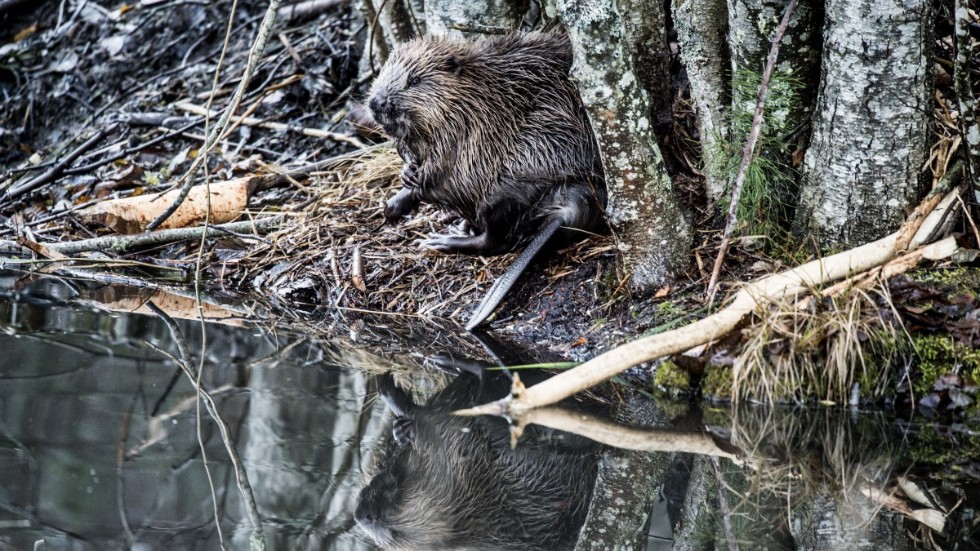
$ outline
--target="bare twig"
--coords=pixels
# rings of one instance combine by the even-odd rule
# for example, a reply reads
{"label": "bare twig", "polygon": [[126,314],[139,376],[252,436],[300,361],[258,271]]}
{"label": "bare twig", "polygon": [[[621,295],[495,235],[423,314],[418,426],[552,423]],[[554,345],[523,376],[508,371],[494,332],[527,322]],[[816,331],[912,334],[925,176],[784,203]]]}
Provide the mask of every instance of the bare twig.
{"label": "bare twig", "polygon": [[162,244],[199,238],[206,234],[208,236],[221,235],[231,232],[236,233],[269,229],[282,222],[282,216],[273,216],[254,221],[244,221],[206,227],[183,228],[140,233],[131,235],[117,235],[67,242],[46,244],[48,249],[64,255],[76,254],[80,252],[108,250],[122,251],[143,246]]}
{"label": "bare twig", "polygon": [[116,123],[111,125],[99,131],[83,143],[44,173],[24,184],[8,190],[5,195],[7,200],[12,200],[51,182],[55,180],[67,166],[88,150],[95,146],[116,129]]}
{"label": "bare twig", "polygon": [[109,156],[82,166],[74,167],[65,171],[66,174],[79,174],[103,166],[132,154],[156,145],[166,140],[182,134],[201,122],[196,120],[176,129],[168,129],[164,134],[135,146],[121,150]]}
{"label": "bare twig", "polygon": [[[233,114],[237,110],[266,46],[281,0],[271,0],[248,56],[244,73],[227,107],[215,125],[211,130],[204,145],[206,151],[212,150],[219,141],[224,138],[224,133]],[[173,214],[187,196],[193,183],[192,176],[199,170],[208,155],[204,154],[197,157],[191,166],[177,182],[182,186],[180,196],[174,200],[170,207],[148,225],[148,229],[153,230]]]}
{"label": "bare twig", "polygon": [[737,210],[744,185],[749,164],[751,160],[761,132],[765,102],[768,92],[769,85],[778,55],[779,45],[798,4],[798,0],[790,0],[782,19],[775,32],[765,68],[761,80],[760,87],[750,133],[742,153],[742,157],[733,187],[728,216],[720,249],[713,268],[707,291],[708,303],[713,302],[717,284],[723,262],[730,245],[731,235],[737,222]]}
{"label": "bare twig", "polygon": [[[316,129],[268,121],[253,117],[239,117],[233,120],[234,125],[242,124],[248,126],[255,126],[269,129],[277,131],[295,131],[307,136],[330,139],[332,140],[349,144],[359,148],[363,148],[367,147],[364,143],[354,137],[339,133]],[[210,112],[203,108],[189,102],[179,102],[173,105],[177,109],[201,115],[209,114],[213,116],[217,115],[214,111]]]}

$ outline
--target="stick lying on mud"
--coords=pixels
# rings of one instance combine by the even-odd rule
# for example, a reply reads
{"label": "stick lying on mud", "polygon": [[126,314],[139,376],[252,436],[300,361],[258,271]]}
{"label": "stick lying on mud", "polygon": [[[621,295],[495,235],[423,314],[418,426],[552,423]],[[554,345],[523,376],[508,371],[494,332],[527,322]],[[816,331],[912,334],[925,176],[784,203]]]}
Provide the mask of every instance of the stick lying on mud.
{"label": "stick lying on mud", "polygon": [[114,235],[81,240],[56,243],[45,243],[46,249],[64,255],[76,254],[82,252],[112,250],[119,252],[133,248],[201,238],[206,232],[209,237],[221,235],[233,235],[241,237],[243,232],[248,232],[271,228],[282,222],[283,216],[271,216],[262,219],[236,222],[224,224],[154,231],[128,235]]}
{"label": "stick lying on mud", "polygon": [[[808,293],[824,285],[883,265],[909,249],[918,247],[928,240],[936,228],[942,224],[961,191],[958,187],[944,196],[935,193],[926,198],[914,211],[900,230],[883,238],[847,251],[813,261],[788,271],[771,275],[741,288],[728,306],[714,314],[685,326],[659,334],[640,338],[613,349],[574,368],[527,389],[515,388],[510,395],[495,402],[456,412],[467,415],[504,415],[516,418],[534,408],[553,404],[576,393],[596,385],[638,364],[682,352],[717,339],[735,329],[745,317],[771,302],[789,296]],[[951,237],[928,246],[928,253],[921,256],[931,259],[947,258],[958,250],[955,240]],[[949,173],[937,189],[948,189],[948,182],[957,180],[958,176]]]}

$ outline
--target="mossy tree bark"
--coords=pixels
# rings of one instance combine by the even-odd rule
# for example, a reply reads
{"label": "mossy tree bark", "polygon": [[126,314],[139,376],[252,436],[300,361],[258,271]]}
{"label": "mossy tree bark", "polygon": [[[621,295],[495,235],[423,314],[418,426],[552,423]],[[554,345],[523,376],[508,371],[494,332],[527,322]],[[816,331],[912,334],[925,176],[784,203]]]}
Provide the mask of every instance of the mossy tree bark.
{"label": "mossy tree bark", "polygon": [[905,220],[906,212],[924,190],[921,169],[929,151],[929,124],[932,111],[930,65],[933,35],[932,4],[921,0],[827,0],[822,70],[811,141],[803,166],[801,207],[797,214],[797,229],[812,234],[824,248],[848,247],[865,243],[894,231]]}
{"label": "mossy tree bark", "polygon": [[[575,551],[583,551],[613,549],[640,549],[645,547],[646,529],[649,523],[650,506],[657,497],[658,489],[665,482],[672,454],[664,452],[653,453],[611,448],[603,453],[593,496],[585,522],[579,533]],[[617,421],[636,427],[641,426],[645,427],[666,426],[666,421],[658,410],[651,408],[637,395],[629,395],[617,415]]]}
{"label": "mossy tree bark", "polygon": [[[815,0],[800,0],[779,45],[778,60],[770,80],[758,155],[772,162],[769,175],[756,184],[757,191],[747,196],[762,197],[761,202],[752,204],[753,210],[772,217],[775,223],[790,223],[798,194],[799,174],[792,168],[794,147],[805,147],[809,136],[800,127],[812,114],[820,73],[823,12],[822,3]],[[731,51],[731,108],[730,135],[735,156],[740,157],[757,103],[760,81],[775,32],[787,8],[788,0],[728,0],[729,44]]]}
{"label": "mossy tree bark", "polygon": [[719,164],[714,157],[719,154],[719,141],[728,140],[728,117],[730,97],[730,55],[727,41],[728,29],[727,9],[725,0],[674,0],[672,6],[674,22],[680,45],[680,55],[686,69],[690,85],[691,99],[696,111],[704,164],[705,188],[710,201],[717,202],[724,192],[727,184],[724,174],[711,169]]}
{"label": "mossy tree bark", "polygon": [[[674,20],[690,85],[692,99],[698,115],[708,199],[714,203],[723,198],[732,178],[755,109],[759,85],[758,78],[762,74],[773,36],[786,8],[785,0],[674,0]],[[800,3],[780,44],[779,61],[772,79],[765,114],[764,139],[759,154],[777,158],[778,165],[788,168],[791,164],[788,151],[770,151],[767,142],[787,141],[793,129],[810,116],[819,75],[822,11],[814,0],[805,0]]]}
{"label": "mossy tree bark", "polygon": [[593,0],[578,2],[559,0],[556,5],[558,17],[565,24],[573,46],[575,61],[571,72],[577,82],[599,144],[609,195],[607,215],[619,242],[627,270],[632,274],[632,284],[635,290],[650,290],[660,285],[686,266],[691,239],[690,227],[676,199],[659,149],[651,120],[652,104],[648,92],[643,85],[647,79],[638,75],[638,69],[667,58],[656,54],[637,56],[637,52],[656,44],[665,44],[662,5],[655,2],[636,2],[629,0]]}
{"label": "mossy tree bark", "polygon": [[[793,120],[802,121],[811,111],[820,69],[822,9],[820,3],[810,0],[802,0],[799,4],[780,43],[779,55],[773,79],[794,79],[801,84],[798,103],[781,112],[767,110],[767,118],[783,121]],[[771,46],[772,38],[786,9],[787,0],[728,0],[728,38],[731,55],[731,73],[733,77],[743,71],[761,75]],[[756,90],[745,90],[732,85],[732,109],[750,114],[754,112],[757,98]]]}

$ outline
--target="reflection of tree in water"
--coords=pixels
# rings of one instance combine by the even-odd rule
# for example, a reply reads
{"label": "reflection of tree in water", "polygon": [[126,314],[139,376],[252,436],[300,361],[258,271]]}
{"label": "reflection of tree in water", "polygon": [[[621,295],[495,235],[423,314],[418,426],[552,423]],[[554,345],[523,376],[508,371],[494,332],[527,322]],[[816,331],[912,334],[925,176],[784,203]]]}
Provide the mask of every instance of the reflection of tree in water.
{"label": "reflection of tree in water", "polygon": [[[789,411],[758,409],[737,409],[733,417],[719,422],[731,428],[717,431],[729,435],[732,444],[744,451],[748,468],[738,468],[728,462],[697,458],[693,471],[684,521],[686,536],[697,538],[697,526],[713,525],[715,520],[707,517],[711,510],[690,502],[699,485],[706,485],[703,497],[718,496],[715,504],[724,520],[707,539],[716,535],[747,548],[771,548],[800,547],[810,549],[909,549],[935,542],[942,546],[944,535],[951,540],[972,541],[960,528],[975,523],[972,511],[950,509],[966,496],[963,490],[947,484],[937,493],[931,474],[904,459],[910,438],[893,419],[881,414],[844,414],[840,411],[796,409]],[[720,480],[720,488],[711,488]]]}
{"label": "reflection of tree in water", "polygon": [[378,463],[376,474],[360,496],[356,514],[358,522],[382,547],[404,549],[530,549],[553,550],[571,548],[586,515],[596,474],[598,447],[586,439],[537,428],[527,430],[516,448],[511,450],[509,427],[502,419],[486,417],[460,417],[449,414],[454,410],[485,402],[488,396],[498,397],[508,392],[510,381],[504,375],[486,372],[483,376],[465,373],[421,406],[413,404],[406,393],[395,386],[391,376],[381,379],[382,396],[396,414],[393,440]]}

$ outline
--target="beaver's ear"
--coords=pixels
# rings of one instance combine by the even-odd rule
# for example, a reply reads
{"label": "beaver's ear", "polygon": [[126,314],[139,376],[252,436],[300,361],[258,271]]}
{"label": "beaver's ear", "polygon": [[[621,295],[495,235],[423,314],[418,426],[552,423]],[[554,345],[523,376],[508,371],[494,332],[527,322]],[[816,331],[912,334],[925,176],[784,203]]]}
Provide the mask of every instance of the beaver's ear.
{"label": "beaver's ear", "polygon": [[455,76],[459,76],[463,69],[463,65],[464,63],[462,59],[456,55],[449,55],[445,61],[445,70]]}

